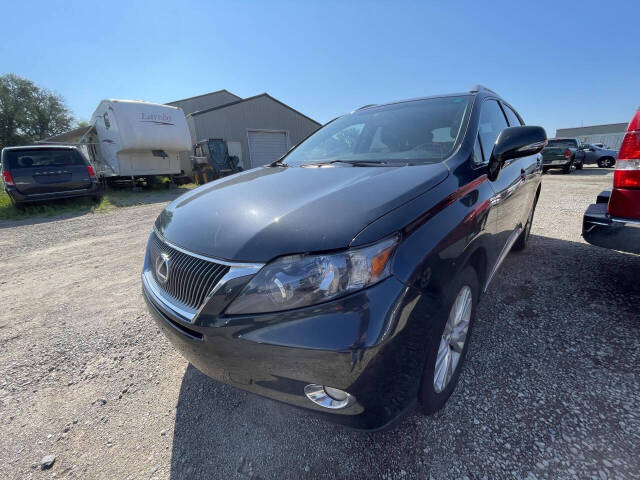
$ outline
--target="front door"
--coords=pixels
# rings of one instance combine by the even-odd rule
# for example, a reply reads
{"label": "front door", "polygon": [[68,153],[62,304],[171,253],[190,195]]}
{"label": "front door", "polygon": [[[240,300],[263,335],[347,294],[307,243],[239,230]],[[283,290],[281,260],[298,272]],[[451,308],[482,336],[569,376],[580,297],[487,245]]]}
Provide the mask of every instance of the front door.
{"label": "front door", "polygon": [[[524,186],[527,182],[527,169],[530,159],[526,157],[507,161],[499,173],[498,178],[491,183],[495,193],[491,200],[492,206],[498,211],[497,226],[497,239],[499,244],[504,246],[513,241],[517,238],[518,233],[523,226],[523,213],[526,208],[527,200],[527,190]],[[509,126],[503,111],[497,100],[489,99],[484,102],[481,108],[479,128],[479,135],[485,159],[489,159],[496,140],[501,131]]]}

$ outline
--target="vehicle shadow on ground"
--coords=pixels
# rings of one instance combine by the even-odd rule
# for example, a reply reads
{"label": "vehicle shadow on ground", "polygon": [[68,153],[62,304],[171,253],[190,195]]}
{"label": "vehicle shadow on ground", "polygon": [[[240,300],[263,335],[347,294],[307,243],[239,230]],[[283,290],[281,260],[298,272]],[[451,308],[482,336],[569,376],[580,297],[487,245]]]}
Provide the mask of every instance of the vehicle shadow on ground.
{"label": "vehicle shadow on ground", "polygon": [[[633,392],[632,374],[640,330],[637,306],[640,302],[640,257],[594,247],[588,244],[532,235],[527,251],[509,255],[480,305],[474,336],[460,382],[444,410],[429,418],[412,412],[393,430],[370,434],[353,431],[315,418],[298,409],[249,394],[211,380],[189,364],[184,376],[177,405],[171,464],[171,478],[237,478],[241,479],[336,478],[440,478],[525,477],[546,455],[560,460],[549,467],[551,478],[564,475],[569,464],[580,473],[614,439],[630,442],[625,446],[631,453],[633,433],[626,437],[619,424],[626,411],[616,411],[611,385],[627,384]],[[596,453],[574,453],[577,440],[559,433],[579,429]],[[536,441],[554,446],[548,453],[536,451]],[[491,458],[511,463],[504,472]],[[636,460],[621,454],[633,466]]]}
{"label": "vehicle shadow on ground", "polygon": [[179,186],[174,188],[156,188],[148,190],[136,191],[129,189],[108,189],[104,192],[102,201],[98,204],[90,199],[81,198],[56,200],[36,205],[25,207],[22,211],[16,210],[8,201],[0,206],[0,229],[23,225],[31,225],[50,222],[58,220],[77,217],[92,213],[104,213],[119,208],[140,205],[145,205],[168,202],[189,191],[192,187]]}

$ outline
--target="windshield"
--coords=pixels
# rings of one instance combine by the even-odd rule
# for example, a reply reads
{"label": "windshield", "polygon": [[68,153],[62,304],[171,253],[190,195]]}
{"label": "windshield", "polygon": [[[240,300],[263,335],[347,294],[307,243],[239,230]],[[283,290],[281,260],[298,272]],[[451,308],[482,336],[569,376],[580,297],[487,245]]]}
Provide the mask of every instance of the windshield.
{"label": "windshield", "polygon": [[357,162],[376,161],[392,163],[408,163],[412,164],[440,162],[451,155],[460,135],[471,96],[455,96],[411,101],[380,107],[375,107],[357,111],[339,118],[320,129],[284,158],[283,163],[291,166],[336,161]]}
{"label": "windshield", "polygon": [[3,158],[4,168],[10,170],[14,170],[23,168],[44,167],[58,167],[76,165],[86,165],[80,154],[76,150],[64,149],[32,149],[34,150],[21,149],[17,150],[8,150],[4,152]]}
{"label": "windshield", "polygon": [[550,140],[548,141],[547,148],[576,148],[577,146],[577,140],[565,139],[563,140]]}

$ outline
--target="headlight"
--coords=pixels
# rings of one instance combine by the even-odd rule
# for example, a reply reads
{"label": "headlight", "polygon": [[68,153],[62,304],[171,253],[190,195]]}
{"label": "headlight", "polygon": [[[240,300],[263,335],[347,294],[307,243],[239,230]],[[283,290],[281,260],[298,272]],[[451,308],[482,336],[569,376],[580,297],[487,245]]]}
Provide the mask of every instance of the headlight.
{"label": "headlight", "polygon": [[242,314],[271,312],[297,308],[323,302],[369,286],[385,278],[390,275],[390,260],[398,239],[394,237],[364,248],[353,249],[333,254],[317,255],[299,255],[282,257],[273,261],[262,268],[226,310],[226,314]]}

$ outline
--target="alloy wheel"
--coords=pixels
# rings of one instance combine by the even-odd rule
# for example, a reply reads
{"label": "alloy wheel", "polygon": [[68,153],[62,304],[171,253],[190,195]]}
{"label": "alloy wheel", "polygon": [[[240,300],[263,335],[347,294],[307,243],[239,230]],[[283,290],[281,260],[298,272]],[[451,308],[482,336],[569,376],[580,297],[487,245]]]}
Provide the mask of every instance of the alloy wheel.
{"label": "alloy wheel", "polygon": [[433,382],[434,388],[437,393],[441,393],[447,386],[451,380],[456,370],[465,346],[472,313],[473,297],[472,291],[469,286],[465,285],[460,290],[453,304],[443,331],[436,360]]}

